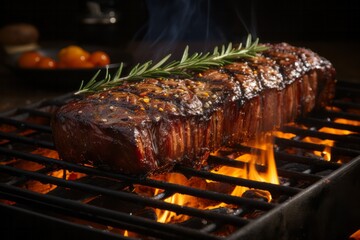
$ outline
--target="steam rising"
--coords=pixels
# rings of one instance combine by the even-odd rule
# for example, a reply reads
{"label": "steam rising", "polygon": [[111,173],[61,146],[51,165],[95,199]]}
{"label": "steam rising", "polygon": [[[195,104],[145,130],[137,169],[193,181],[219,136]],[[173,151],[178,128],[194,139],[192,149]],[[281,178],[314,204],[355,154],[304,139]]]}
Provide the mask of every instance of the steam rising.
{"label": "steam rising", "polygon": [[[225,1],[220,5],[227,6],[227,10],[219,9],[219,2],[215,2],[210,0],[198,0],[194,1],[184,0],[173,0],[169,1],[159,0],[146,0],[148,11],[148,21],[143,34],[142,43],[138,48],[134,54],[136,59],[145,60],[152,59],[156,61],[163,57],[169,53],[173,53],[173,58],[178,58],[181,54],[186,45],[190,45],[190,51],[199,51],[203,52],[212,50],[215,45],[222,44],[226,44],[229,40],[226,35],[225,29],[233,31],[233,29],[243,29],[242,36],[236,36],[239,38],[244,38],[250,33],[256,38],[256,31],[254,26],[255,17],[251,15],[251,21],[250,28],[240,13],[239,4],[229,1]],[[252,4],[250,12],[248,8],[246,11],[254,15],[254,4]],[[232,36],[237,34],[230,33]]]}

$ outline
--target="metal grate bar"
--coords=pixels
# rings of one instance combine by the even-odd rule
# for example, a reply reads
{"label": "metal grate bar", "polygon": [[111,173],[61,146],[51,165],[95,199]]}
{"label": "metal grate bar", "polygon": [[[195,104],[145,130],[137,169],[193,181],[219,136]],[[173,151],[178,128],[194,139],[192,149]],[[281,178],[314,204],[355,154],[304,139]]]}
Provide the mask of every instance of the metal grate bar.
{"label": "metal grate bar", "polygon": [[243,145],[239,144],[235,144],[233,147],[240,151],[240,152],[245,153],[257,153],[255,154],[261,153],[259,152],[263,150],[259,149]]}
{"label": "metal grate bar", "polygon": [[332,103],[333,106],[338,107],[344,109],[360,109],[360,104],[359,104],[352,102],[345,101],[339,100],[334,100]]}
{"label": "metal grate bar", "polygon": [[[29,180],[27,176],[23,175],[25,176],[20,176],[16,178],[13,178],[13,177],[8,181],[6,183],[7,185],[11,185],[18,186],[25,183]],[[43,174],[49,174],[50,172],[58,170],[52,166],[48,166],[50,167],[45,167],[35,171],[36,172]]]}
{"label": "metal grate bar", "polygon": [[28,144],[39,147],[42,147],[54,150],[55,148],[54,144],[52,142],[40,140],[34,138],[17,135],[18,134],[0,132],[0,138],[8,139],[9,140],[18,142]]}
{"label": "metal grate bar", "polygon": [[274,154],[277,161],[281,161],[294,162],[308,165],[316,167],[322,169],[326,169],[335,170],[342,166],[341,165],[341,164],[334,162],[326,161],[320,158],[308,157],[291,154],[283,152],[276,151]]}
{"label": "metal grate bar", "polygon": [[[279,160],[283,161],[292,162],[315,166],[324,169],[331,169],[333,170],[339,168],[342,164],[326,161],[322,158],[318,157],[310,157],[292,154],[290,154],[277,150],[274,153],[275,160],[278,162]],[[252,148],[247,146],[240,145],[236,145],[236,148],[244,152],[257,152],[262,151],[264,150]],[[314,149],[307,145],[309,147],[305,149],[315,150]],[[289,142],[293,142],[296,140],[291,140],[285,139],[283,140],[288,140]],[[284,141],[283,143],[284,147],[288,147]],[[297,141],[297,142],[304,143],[304,142]],[[297,148],[299,146],[295,144]],[[322,152],[323,148],[321,148]]]}
{"label": "metal grate bar", "polygon": [[[219,229],[225,225],[220,222],[212,222],[208,223],[201,220],[201,219],[196,218],[192,218],[190,219],[185,221],[181,223],[179,223],[180,225],[190,227],[190,228],[197,229],[202,232],[207,233],[213,232]],[[249,209],[243,208],[237,208],[239,209],[234,209],[231,213],[227,213],[235,216],[243,216],[249,213]],[[219,211],[228,212],[228,209],[220,207],[221,208],[212,209],[208,211]]]}
{"label": "metal grate bar", "polygon": [[[259,202],[255,200],[237,197],[229,195],[205,190],[201,190],[194,188],[189,187],[170,183],[148,179],[144,179],[123,175],[116,173],[112,173],[98,170],[94,168],[90,168],[71,163],[44,157],[39,155],[29,154],[17,151],[5,149],[0,147],[0,152],[6,153],[10,153],[14,156],[27,159],[33,161],[44,164],[54,164],[59,165],[70,170],[81,172],[88,174],[95,174],[100,176],[109,177],[120,180],[124,181],[128,181],[134,184],[140,184],[151,187],[158,188],[166,190],[203,198],[205,198],[237,205],[245,205],[252,206],[257,208],[266,210],[270,209],[274,206],[269,203]],[[255,183],[257,181],[252,181]]]}
{"label": "metal grate bar", "polygon": [[72,200],[46,195],[41,194],[18,188],[0,183],[0,188],[3,192],[12,194],[19,197],[26,198],[26,202],[31,202],[37,204],[48,206],[52,209],[56,208],[58,209],[62,209],[66,208],[70,210],[77,211],[79,213],[84,212],[90,214],[94,217],[102,217],[107,219],[108,221],[113,220],[114,223],[124,223],[126,226],[128,222],[134,226],[148,227],[149,233],[153,233],[153,229],[164,231],[164,232],[176,237],[176,235],[185,236],[194,239],[204,238],[211,239],[220,239],[218,237],[194,230],[176,225],[159,223],[155,221],[140,217],[124,213],[106,209],[91,205],[85,204]]}
{"label": "metal grate bar", "polygon": [[288,139],[277,137],[275,137],[274,143],[279,146],[291,147],[295,147],[309,150],[318,151],[322,151],[324,150],[326,146],[321,144],[317,144],[308,142],[304,142],[300,140],[292,139]]}
{"label": "metal grate bar", "polygon": [[296,122],[300,124],[304,124],[310,126],[319,128],[324,127],[334,128],[336,129],[343,130],[347,130],[355,132],[360,132],[360,128],[359,126],[343,124],[341,123],[332,122],[327,120],[316,118],[310,117],[306,117],[308,118],[299,118]]}
{"label": "metal grate bar", "polygon": [[346,95],[360,96],[360,89],[359,91],[360,84],[349,84],[349,86],[345,86],[345,85],[338,84],[336,87],[336,93],[337,97],[340,97]]}
{"label": "metal grate bar", "polygon": [[306,173],[292,171],[288,170],[283,170],[285,169],[278,168],[277,171],[279,176],[282,177],[297,180],[305,180],[314,183],[319,180],[323,178],[322,177],[317,175]]}
{"label": "metal grate bar", "polygon": [[[15,205],[9,205],[0,203],[0,211],[6,210],[11,211],[13,216],[15,216],[18,214],[26,214],[32,216],[32,218],[37,218],[44,219],[43,222],[53,222],[58,228],[58,224],[62,224],[62,226],[71,226],[73,232],[78,231],[81,229],[88,232],[92,237],[95,233],[98,237],[99,233],[105,239],[111,238],[111,239],[134,240],[139,240],[131,237],[125,237],[119,234],[114,233],[100,229],[89,227],[88,225],[84,225],[80,223],[72,222],[59,218],[56,216],[51,216],[47,213],[42,213],[41,210],[46,206],[41,204],[41,209],[34,209],[36,208],[28,209],[25,207],[28,200],[24,197],[17,196],[16,195],[5,192],[0,191],[0,196],[7,198],[14,201],[18,201],[25,204],[23,206]],[[32,225],[31,232],[36,231],[42,227],[44,226],[36,226]],[[43,231],[38,235],[42,236],[45,235]],[[30,239],[36,239],[32,235]],[[74,210],[71,213],[75,214]],[[33,203],[34,205],[38,203]],[[56,229],[59,231],[61,229]]]}
{"label": "metal grate bar", "polygon": [[18,108],[18,112],[21,113],[29,113],[27,114],[38,116],[47,118],[51,118],[52,114],[49,112],[45,112],[37,109],[31,108]]}
{"label": "metal grate bar", "polygon": [[292,139],[287,139],[276,137],[275,138],[275,144],[290,147],[288,146],[306,149],[316,151],[324,151],[325,147],[329,147],[331,150],[331,152],[335,152],[339,154],[343,154],[354,157],[358,156],[360,154],[360,150],[351,149],[340,147],[336,147],[334,146],[332,147],[320,144],[311,143],[307,142],[303,142],[298,140]]}
{"label": "metal grate bar", "polygon": [[285,132],[293,133],[299,136],[307,136],[314,137],[322,139],[327,139],[337,141],[352,143],[359,143],[360,145],[360,137],[348,135],[339,135],[330,133],[315,131],[316,130],[303,129],[290,126],[286,126],[282,128],[282,131]]}
{"label": "metal grate bar", "polygon": [[246,163],[241,161],[235,160],[231,158],[220,156],[222,157],[218,156],[210,155],[207,160],[209,164],[212,164],[221,165],[233,167],[240,168],[244,168],[246,165]]}
{"label": "metal grate bar", "polygon": [[26,122],[13,119],[4,117],[0,117],[0,122],[6,124],[14,126],[21,129],[30,129],[39,131],[47,133],[51,133],[52,131],[50,126],[46,125],[42,125]]}
{"label": "metal grate bar", "polygon": [[[279,176],[282,177],[290,178],[294,179],[299,180],[299,179],[306,180],[313,182],[315,182],[322,178],[321,176],[310,174],[292,171],[281,169],[278,168],[277,171]],[[246,163],[240,161],[225,157],[222,157],[210,155],[207,161],[211,164],[241,168],[245,167]],[[265,167],[263,166],[257,165],[255,166],[258,171],[262,171],[264,172]]]}
{"label": "metal grate bar", "polygon": [[238,185],[247,187],[252,188],[267,190],[271,191],[269,192],[285,193],[289,195],[294,195],[301,191],[301,189],[297,188],[279,185],[263,182],[240,178],[219,174],[213,173],[212,172],[195,170],[191,168],[181,167],[183,166],[177,166],[174,171],[182,173],[185,175],[189,175],[204,178],[215,181],[226,182],[226,183]]}
{"label": "metal grate bar", "polygon": [[[80,190],[104,195],[114,197],[139,204],[144,204],[148,206],[172,211],[180,214],[184,214],[214,221],[224,221],[235,225],[242,226],[248,223],[248,220],[243,219],[227,215],[220,214],[216,214],[193,208],[171,204],[166,202],[150,199],[152,198],[146,198],[129,193],[119,191],[115,191],[108,189],[84,184],[77,182],[65,180],[46,175],[14,168],[7,166],[0,166],[1,170],[7,173],[19,176],[23,176],[25,175],[37,180],[51,183],[59,186],[78,189]],[[236,197],[231,197],[224,194],[217,194],[216,192],[215,197],[220,199],[212,199],[225,202],[242,205],[253,206],[255,205],[264,209],[269,209],[273,207],[273,204],[266,203],[254,200],[250,201],[247,199]],[[227,199],[222,199],[223,195],[227,196]],[[230,198],[234,201],[227,202]]]}
{"label": "metal grate bar", "polygon": [[341,118],[345,119],[352,120],[360,121],[360,115],[355,114],[346,112],[327,111],[326,111],[323,111],[320,113],[319,114],[324,117],[326,116],[332,118]]}
{"label": "metal grate bar", "polygon": [[26,175],[34,179],[47,182],[61,186],[71,188],[75,188],[84,191],[115,197],[132,202],[139,204],[145,204],[152,207],[173,211],[178,213],[216,221],[223,221],[233,225],[242,226],[248,223],[248,220],[235,217],[229,215],[219,214],[214,213],[188,207],[184,207],[160,201],[154,200],[150,198],[146,198],[129,193],[111,190],[109,189],[93,186],[80,183],[79,182],[69,181],[45,175],[34,172],[28,172],[20,169],[16,169],[6,166],[0,166],[0,169],[4,172],[19,176]]}

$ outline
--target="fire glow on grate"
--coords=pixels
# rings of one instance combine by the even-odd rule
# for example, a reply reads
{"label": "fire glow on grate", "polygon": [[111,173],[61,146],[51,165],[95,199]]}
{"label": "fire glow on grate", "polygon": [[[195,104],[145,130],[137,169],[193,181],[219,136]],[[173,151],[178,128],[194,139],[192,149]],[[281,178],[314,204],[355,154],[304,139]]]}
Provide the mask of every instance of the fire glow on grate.
{"label": "fire glow on grate", "polygon": [[[289,200],[298,193],[349,162],[358,155],[360,125],[359,112],[359,105],[354,105],[346,100],[336,101],[319,115],[313,114],[286,125],[279,130],[268,133],[259,134],[257,139],[232,146],[225,146],[210,155],[206,165],[199,170],[177,165],[172,172],[140,178],[111,172],[89,165],[79,165],[66,162],[60,160],[51,140],[51,130],[48,125],[54,106],[59,105],[58,101],[42,103],[34,109],[20,109],[8,116],[0,117],[0,203],[16,207],[23,207],[29,206],[40,211],[48,211],[48,215],[59,217],[77,225],[91,226],[92,230],[115,236],[146,238],[151,237],[166,239],[170,237],[195,239],[202,237],[217,239],[230,236],[240,228],[260,218],[270,210]],[[44,210],[42,204],[47,205],[50,200],[57,204]]]}

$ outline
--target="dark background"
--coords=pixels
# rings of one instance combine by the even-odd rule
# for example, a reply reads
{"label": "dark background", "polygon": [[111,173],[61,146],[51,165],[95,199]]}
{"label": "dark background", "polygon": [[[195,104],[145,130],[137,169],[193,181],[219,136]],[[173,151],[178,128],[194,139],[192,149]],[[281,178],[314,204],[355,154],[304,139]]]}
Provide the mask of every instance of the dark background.
{"label": "dark background", "polygon": [[[318,1],[314,0],[296,1],[262,1],[212,0],[174,0],[170,1],[162,0],[134,0],[130,1],[124,0],[97,0],[104,9],[114,8],[120,15],[118,28],[111,41],[118,42],[128,41],[137,36],[138,40],[143,36],[138,32],[145,29],[149,15],[149,10],[160,10],[155,14],[164,21],[160,22],[163,26],[157,27],[165,29],[165,25],[170,24],[168,16],[188,15],[194,19],[196,16],[204,18],[202,23],[192,21],[191,24],[198,24],[193,29],[192,34],[185,35],[183,39],[202,39],[207,36],[198,33],[206,29],[206,22],[210,21],[210,28],[217,27],[222,31],[223,41],[231,41],[240,39],[248,31],[255,33],[265,41],[296,41],[300,40],[321,41],[347,40],[352,41],[358,41],[360,36],[360,10],[355,1]],[[80,19],[87,14],[86,1],[82,0],[41,1],[21,1],[0,1],[0,26],[15,22],[28,22],[37,26],[41,33],[41,40],[57,40],[61,39],[74,40],[83,40]],[[99,38],[98,33],[94,32],[92,38]],[[91,42],[95,39],[87,39]],[[192,15],[192,11],[197,13]]]}
{"label": "dark background", "polygon": [[[308,47],[331,61],[336,68],[339,80],[360,81],[360,9],[354,1],[310,1],[273,1],[199,0],[195,1],[187,0],[133,0],[129,1],[97,0],[104,11],[111,9],[118,13],[118,23],[110,25],[86,25],[81,22],[88,14],[86,0],[38,1],[23,1],[13,0],[0,2],[0,27],[13,23],[22,22],[30,23],[36,26],[40,33],[39,44],[63,42],[79,44],[94,44],[98,46],[106,46],[128,54],[131,58],[125,59],[130,65],[149,58],[156,59],[170,52],[182,51],[184,44],[190,45],[190,49],[202,51],[209,50],[217,43],[239,42],[244,40],[248,33],[260,38],[260,42],[287,42],[299,46]],[[23,80],[17,80],[4,68],[0,68],[1,99],[0,103],[9,107],[15,104],[8,104],[19,93],[32,101],[41,97],[34,97],[36,92],[45,97],[63,93],[53,89],[39,90],[42,86],[34,86],[29,94],[24,93],[30,86],[22,86]],[[23,96],[21,103],[25,101]]]}

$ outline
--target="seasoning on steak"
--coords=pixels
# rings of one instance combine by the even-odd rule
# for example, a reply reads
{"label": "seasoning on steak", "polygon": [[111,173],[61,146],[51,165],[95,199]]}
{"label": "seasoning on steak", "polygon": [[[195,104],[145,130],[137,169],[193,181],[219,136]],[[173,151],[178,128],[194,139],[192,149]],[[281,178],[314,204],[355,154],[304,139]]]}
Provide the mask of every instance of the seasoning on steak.
{"label": "seasoning on steak", "polygon": [[56,113],[52,121],[53,134],[56,147],[62,159],[74,162],[89,162],[99,166],[107,166],[113,170],[131,174],[144,174],[168,170],[177,163],[195,167],[200,166],[210,153],[221,146],[245,141],[261,131],[270,130],[283,124],[292,121],[297,117],[307,113],[316,107],[322,107],[334,96],[335,71],[330,62],[307,49],[294,47],[285,43],[281,44],[268,44],[269,49],[253,58],[241,59],[236,62],[217,69],[208,70],[188,79],[145,79],[138,82],[127,82],[115,88],[86,96],[79,100],[75,100],[61,107]]}

